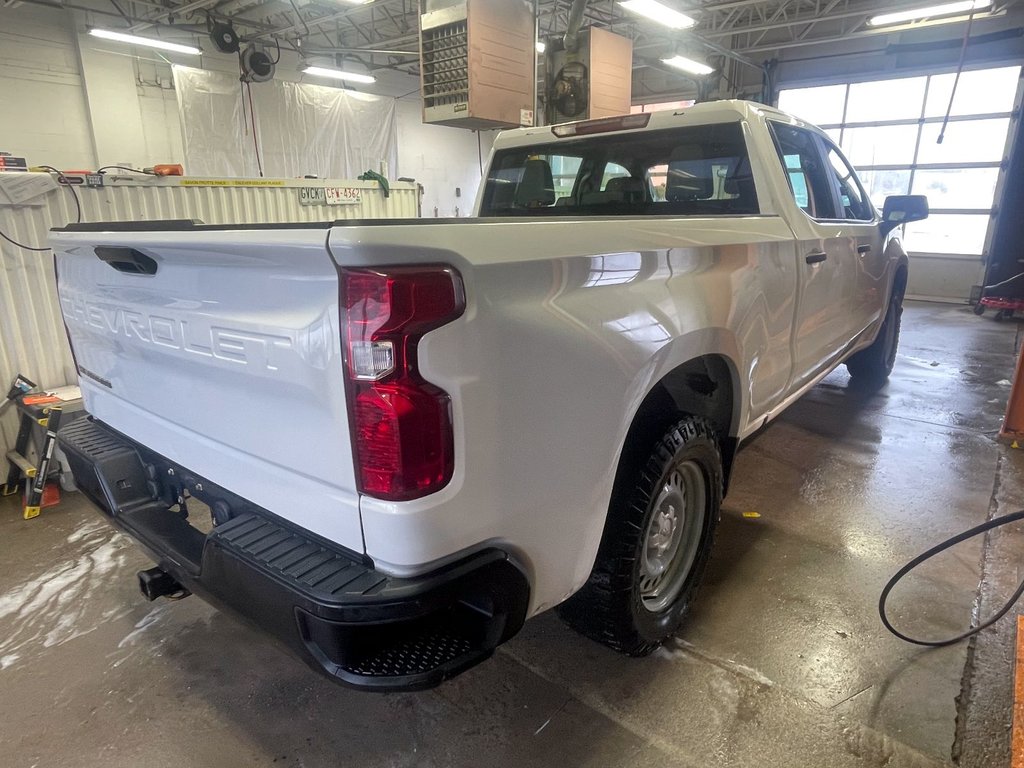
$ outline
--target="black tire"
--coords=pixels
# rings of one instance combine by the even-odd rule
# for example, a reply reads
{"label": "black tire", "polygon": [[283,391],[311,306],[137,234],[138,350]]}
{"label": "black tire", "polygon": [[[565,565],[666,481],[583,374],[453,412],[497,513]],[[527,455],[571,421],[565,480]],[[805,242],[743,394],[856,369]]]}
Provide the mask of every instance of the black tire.
{"label": "black tire", "polygon": [[980,316],[984,314],[986,308],[983,304],[979,303],[974,306],[972,310],[975,315]]}
{"label": "black tire", "polygon": [[886,314],[876,340],[868,347],[858,352],[846,361],[846,366],[851,377],[859,383],[879,386],[887,380],[894,366],[898,348],[902,313],[902,293],[894,290],[886,310]]}
{"label": "black tire", "polygon": [[[633,656],[648,655],[677,630],[684,618],[706,569],[720,513],[723,483],[723,470],[718,440],[711,424],[701,417],[686,417],[674,425],[652,447],[638,474],[620,478],[610,506],[606,526],[592,574],[583,588],[559,608],[561,616],[577,631],[620,652]],[[657,535],[672,541],[677,524],[680,530],[679,542],[669,548],[668,554],[655,555],[661,542],[652,543]],[[660,556],[667,564],[661,576],[651,577],[649,567]],[[670,534],[664,530],[665,519],[676,520]],[[665,578],[663,595],[655,587],[657,580]],[[671,501],[676,499],[685,513],[679,516]]]}

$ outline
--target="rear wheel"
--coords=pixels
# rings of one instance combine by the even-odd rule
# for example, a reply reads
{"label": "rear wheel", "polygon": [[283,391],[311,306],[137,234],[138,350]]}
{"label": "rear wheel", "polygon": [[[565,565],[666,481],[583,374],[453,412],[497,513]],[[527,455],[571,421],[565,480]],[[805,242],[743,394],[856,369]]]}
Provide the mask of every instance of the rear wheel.
{"label": "rear wheel", "polygon": [[683,621],[707,565],[721,506],[723,472],[717,437],[710,423],[697,417],[685,417],[665,433],[652,448],[638,475],[620,480],[624,487],[616,490],[594,569],[586,585],[559,609],[564,619],[578,631],[623,653],[639,657],[650,653],[676,630]]}
{"label": "rear wheel", "polygon": [[885,317],[876,339],[872,345],[854,355],[845,363],[851,377],[860,383],[871,385],[880,385],[886,381],[893,369],[898,348],[902,311],[902,294],[894,289],[887,307]]}

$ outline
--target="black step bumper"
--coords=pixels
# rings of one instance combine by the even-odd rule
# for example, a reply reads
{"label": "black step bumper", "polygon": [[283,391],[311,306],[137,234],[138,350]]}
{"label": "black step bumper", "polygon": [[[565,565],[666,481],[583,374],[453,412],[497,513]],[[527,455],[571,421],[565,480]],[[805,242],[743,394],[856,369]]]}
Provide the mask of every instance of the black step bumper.
{"label": "black step bumper", "polygon": [[[501,550],[489,549],[418,578],[396,578],[377,572],[368,558],[332,544],[286,522],[157,455],[91,418],[80,419],[61,430],[58,437],[80,489],[115,523],[139,542],[156,561],[182,585],[215,605],[240,614],[285,643],[314,668],[346,686],[382,691],[428,689],[484,660],[520,629],[525,619],[529,595],[528,581],[520,569]],[[205,534],[174,509],[174,500],[184,489],[213,507],[230,510],[229,518]]]}

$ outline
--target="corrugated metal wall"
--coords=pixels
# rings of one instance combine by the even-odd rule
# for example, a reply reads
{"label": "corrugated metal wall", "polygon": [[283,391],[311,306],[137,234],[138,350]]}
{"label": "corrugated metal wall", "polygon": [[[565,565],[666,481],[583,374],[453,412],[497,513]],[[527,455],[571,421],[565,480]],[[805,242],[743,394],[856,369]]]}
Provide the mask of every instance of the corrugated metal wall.
{"label": "corrugated metal wall", "polygon": [[[232,224],[316,221],[364,218],[411,218],[419,216],[419,187],[414,183],[392,182],[389,198],[385,199],[376,182],[329,180],[232,179],[228,180],[179,179],[122,179],[99,188],[76,186],[84,222],[193,218],[212,224]],[[0,238],[0,385],[5,393],[15,374],[20,372],[44,387],[54,387],[77,382],[62,322],[55,290],[52,253],[24,250]],[[48,230],[77,220],[76,205],[68,189],[58,188],[31,202],[37,204],[17,206],[0,203],[0,231],[23,245],[46,247]],[[342,187],[360,189],[359,203],[326,206],[300,204],[300,188]],[[0,416],[0,455],[13,446],[17,422],[11,407]],[[6,473],[6,462],[0,462],[0,472]]]}

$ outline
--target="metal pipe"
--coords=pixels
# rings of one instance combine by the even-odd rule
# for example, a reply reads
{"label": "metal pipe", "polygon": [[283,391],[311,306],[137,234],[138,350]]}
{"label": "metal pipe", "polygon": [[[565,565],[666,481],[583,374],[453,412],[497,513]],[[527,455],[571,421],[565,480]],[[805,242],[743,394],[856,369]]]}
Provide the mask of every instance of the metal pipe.
{"label": "metal pipe", "polygon": [[361,54],[375,54],[419,58],[420,54],[419,51],[398,50],[371,48],[351,48],[347,47],[327,48],[307,48],[303,47],[302,51],[308,55]]}
{"label": "metal pipe", "polygon": [[583,22],[584,12],[586,8],[587,0],[574,0],[570,9],[568,18],[567,29],[563,39],[563,43],[566,51],[573,53],[577,51],[579,47],[579,33]]}
{"label": "metal pipe", "polygon": [[707,39],[700,35],[693,35],[693,38],[712,51],[763,72],[764,67],[741,54],[717,44]]}
{"label": "metal pipe", "polygon": [[[792,48],[807,47],[845,41],[851,39],[883,35],[891,36],[899,32],[907,31],[905,26],[894,28],[868,28],[833,36],[775,43],[767,43],[745,48],[737,49],[743,54],[753,54],[769,52]],[[941,25],[949,23],[949,19],[936,19],[928,21],[922,21],[914,24],[915,29]],[[975,18],[991,18],[1004,16],[1007,12],[1003,10],[980,16],[975,13]],[[855,25],[855,30],[861,25]],[[865,15],[865,20],[870,16]]]}
{"label": "metal pipe", "polygon": [[317,18],[305,19],[302,23],[285,26],[249,37],[250,41],[270,36],[282,36],[306,28],[318,28],[330,23],[337,22],[370,9],[375,5],[382,4],[388,0],[373,0],[369,2],[355,6]]}
{"label": "metal pipe", "polygon": [[183,17],[193,12],[214,4],[217,0],[194,0],[194,1],[172,8],[170,8],[149,18],[147,21],[133,25],[130,30],[133,34],[159,24],[163,20],[177,15]]}
{"label": "metal pipe", "polygon": [[[135,22],[142,22],[146,20],[136,17],[126,16],[114,11],[108,11],[61,1],[62,0],[21,0],[22,3],[64,11],[71,10],[115,18]],[[162,27],[199,35],[205,33],[205,28],[194,25],[163,24]]]}

